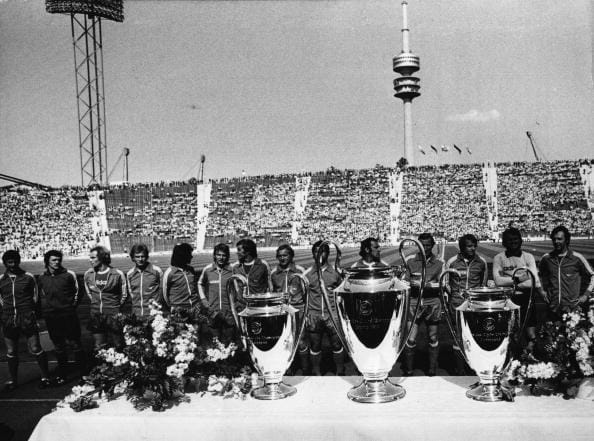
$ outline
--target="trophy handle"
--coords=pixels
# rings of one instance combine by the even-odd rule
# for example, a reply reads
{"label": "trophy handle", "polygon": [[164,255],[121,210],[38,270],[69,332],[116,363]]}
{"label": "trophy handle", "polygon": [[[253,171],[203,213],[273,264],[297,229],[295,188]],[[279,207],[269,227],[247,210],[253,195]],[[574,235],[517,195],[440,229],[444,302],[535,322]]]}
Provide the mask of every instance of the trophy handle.
{"label": "trophy handle", "polygon": [[446,299],[446,295],[444,287],[444,281],[445,277],[451,273],[459,277],[461,277],[459,272],[454,269],[448,269],[443,271],[439,279],[439,296],[442,306],[446,320],[447,325],[449,329],[455,344],[459,349],[464,359],[468,363],[466,355],[462,349],[463,347],[461,342],[456,332],[450,312],[449,303]]}
{"label": "trophy handle", "polygon": [[[302,290],[305,302],[305,305],[296,343],[293,348],[290,358],[291,363],[293,360],[299,345],[298,344],[301,339],[302,338],[306,323],[306,318],[308,314],[309,310],[309,290],[310,292],[309,282],[306,277],[301,274],[295,274],[291,276],[291,280],[296,278],[299,280]],[[290,302],[290,293],[288,299],[288,302]],[[288,291],[288,285],[287,288]]]}
{"label": "trophy handle", "polygon": [[341,251],[338,245],[334,241],[325,240],[320,246],[315,257],[315,264],[323,300],[324,304],[325,304],[332,323],[336,331],[343,348],[348,351],[348,347],[346,343],[346,338],[341,327],[338,325],[338,321],[334,316],[330,303],[328,291],[324,283],[322,276],[322,269],[320,263],[320,259],[322,252],[323,245],[331,245],[335,247],[337,254],[335,261],[335,270],[342,275],[343,273],[342,269],[338,266],[340,262]]}
{"label": "trophy handle", "polygon": [[[236,326],[241,334],[241,328],[238,313],[235,304],[237,300],[231,292],[238,292],[238,286],[240,283],[244,286],[247,286],[248,282],[247,278],[245,276],[238,274],[233,274],[228,280],[226,286],[227,293],[230,305],[231,310]],[[234,290],[231,289],[233,284]]]}
{"label": "trophy handle", "polygon": [[535,288],[536,278],[532,271],[527,267],[520,267],[522,268],[517,268],[512,272],[513,288],[514,292],[516,291],[517,285],[515,278],[516,273],[520,271],[526,271],[530,275],[531,281],[531,286],[530,290],[528,306],[527,305],[526,315],[520,326],[520,339],[523,334],[526,326],[528,318],[534,305],[534,292]]}
{"label": "trophy handle", "polygon": [[405,242],[413,242],[419,250],[422,257],[421,277],[418,300],[415,309],[412,319],[411,319],[408,331],[405,333],[406,337],[406,341],[408,341],[418,314],[422,301],[426,280],[426,256],[422,244],[417,240],[409,238],[406,238],[401,241],[399,248],[399,253],[407,272],[411,275],[411,291],[409,291],[409,297],[412,290],[412,272],[404,255],[403,250]]}

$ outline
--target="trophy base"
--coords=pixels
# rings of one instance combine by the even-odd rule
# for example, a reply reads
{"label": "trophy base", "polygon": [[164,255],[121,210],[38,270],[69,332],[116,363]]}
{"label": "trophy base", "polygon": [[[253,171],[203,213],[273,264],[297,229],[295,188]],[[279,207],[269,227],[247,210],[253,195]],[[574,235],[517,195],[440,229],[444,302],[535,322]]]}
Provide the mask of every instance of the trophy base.
{"label": "trophy base", "polygon": [[478,383],[478,384],[470,386],[470,389],[466,391],[466,396],[474,400],[485,402],[513,401],[514,391],[498,384],[484,384]]}
{"label": "trophy base", "polygon": [[394,401],[404,397],[406,393],[405,389],[398,385],[392,383],[387,379],[382,380],[364,380],[360,385],[353,388],[347,394],[348,398],[356,402],[365,403],[384,403]]}
{"label": "trophy base", "polygon": [[265,400],[273,400],[282,399],[293,395],[298,391],[295,387],[287,385],[281,382],[282,383],[277,383],[265,384],[260,387],[255,389],[251,392],[251,396],[256,399]]}

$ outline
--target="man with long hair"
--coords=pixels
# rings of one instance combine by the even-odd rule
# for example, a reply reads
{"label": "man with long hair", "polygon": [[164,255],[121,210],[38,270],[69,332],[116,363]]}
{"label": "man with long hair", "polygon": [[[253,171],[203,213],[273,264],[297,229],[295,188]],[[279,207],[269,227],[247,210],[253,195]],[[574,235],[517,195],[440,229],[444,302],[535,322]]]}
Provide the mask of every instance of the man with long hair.
{"label": "man with long hair", "polygon": [[49,335],[55,347],[55,354],[58,364],[54,381],[57,385],[65,383],[67,369],[68,353],[69,345],[72,349],[79,369],[81,378],[86,372],[86,356],[82,346],[80,324],[76,309],[78,305],[79,297],[78,298],[79,287],[76,275],[73,271],[65,269],[62,265],[63,253],[58,250],[50,250],[44,254],[45,272],[38,277],[38,284],[44,318],[46,323]]}
{"label": "man with long hair", "polygon": [[[306,328],[308,332],[310,347],[310,356],[312,367],[312,375],[321,375],[322,342],[324,334],[328,335],[331,345],[333,358],[336,368],[336,375],[345,375],[344,351],[331,319],[330,314],[323,300],[323,290],[330,292],[339,286],[342,280],[341,276],[328,262],[330,250],[328,244],[320,240],[313,244],[312,250],[314,265],[307,269],[305,275],[309,282],[310,290],[310,300],[309,312],[306,318]],[[321,280],[317,271],[320,266]],[[330,308],[335,309],[335,305],[331,303]],[[328,296],[330,301],[332,302],[332,296]]]}
{"label": "man with long hair", "polygon": [[182,243],[174,246],[171,258],[171,265],[165,272],[163,276],[163,285],[162,289],[164,302],[170,307],[172,313],[181,312],[197,322],[202,304],[198,293],[197,282],[198,278],[195,270],[191,264],[193,249],[191,245],[187,243]]}
{"label": "man with long hair", "polygon": [[0,306],[2,310],[0,317],[7,352],[8,366],[10,378],[4,386],[4,391],[12,391],[17,387],[19,358],[18,357],[18,343],[20,335],[24,335],[27,339],[28,348],[30,353],[35,356],[41,372],[40,389],[50,386],[47,355],[41,347],[35,310],[38,299],[38,290],[34,276],[20,268],[21,256],[17,250],[8,250],[2,256],[2,261],[6,269],[5,273],[0,275]]}

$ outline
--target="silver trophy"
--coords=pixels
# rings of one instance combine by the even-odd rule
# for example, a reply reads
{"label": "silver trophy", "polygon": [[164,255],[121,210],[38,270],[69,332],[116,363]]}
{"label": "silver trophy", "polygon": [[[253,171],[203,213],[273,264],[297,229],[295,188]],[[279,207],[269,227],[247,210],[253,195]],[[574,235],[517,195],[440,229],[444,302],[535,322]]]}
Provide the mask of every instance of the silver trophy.
{"label": "silver trophy", "polygon": [[[235,274],[227,282],[227,290],[233,316],[244,343],[259,374],[263,377],[264,385],[253,390],[251,394],[255,399],[270,400],[285,398],[296,393],[295,387],[287,385],[282,382],[283,376],[293,360],[305,325],[304,318],[309,308],[309,285],[306,278],[298,274],[293,275],[288,287],[297,282],[304,299],[305,309],[302,315],[297,308],[289,304],[291,297],[291,293],[271,292],[256,294],[245,294],[248,281],[244,276]],[[241,312],[237,312],[235,293],[244,293],[237,296],[239,300],[245,302],[245,307]]]}
{"label": "silver trophy", "polygon": [[446,276],[460,277],[458,270],[450,269],[443,272],[440,278],[440,297],[448,326],[452,334],[455,343],[460,349],[465,360],[478,376],[479,380],[466,391],[466,396],[475,400],[488,402],[503,401],[513,401],[514,391],[501,384],[501,377],[506,368],[510,358],[509,349],[510,343],[516,332],[523,333],[532,304],[535,281],[535,275],[527,268],[517,268],[512,275],[513,280],[518,271],[527,271],[532,280],[528,311],[521,327],[520,324],[520,308],[511,299],[515,291],[515,287],[483,287],[463,290],[464,302],[454,310],[455,318],[451,317],[452,312],[448,304],[444,289],[444,281]]}
{"label": "silver trophy", "polygon": [[[363,376],[363,382],[349,391],[347,395],[353,401],[364,403],[380,403],[393,401],[404,397],[406,392],[402,386],[390,382],[388,376],[405,344],[419,309],[424,285],[426,264],[422,245],[415,240],[406,239],[401,242],[399,251],[404,262],[403,247],[405,242],[411,241],[418,247],[423,258],[420,286],[419,301],[413,317],[410,317],[410,283],[397,277],[402,273],[401,268],[380,266],[368,268],[357,268],[339,269],[340,249],[334,242],[324,242],[334,246],[338,252],[334,266],[345,275],[343,282],[330,294],[323,283],[320,283],[324,300],[338,334],[344,347]],[[318,265],[318,278],[322,281],[321,269]],[[335,319],[333,310],[337,310]],[[319,262],[319,255],[315,261]]]}

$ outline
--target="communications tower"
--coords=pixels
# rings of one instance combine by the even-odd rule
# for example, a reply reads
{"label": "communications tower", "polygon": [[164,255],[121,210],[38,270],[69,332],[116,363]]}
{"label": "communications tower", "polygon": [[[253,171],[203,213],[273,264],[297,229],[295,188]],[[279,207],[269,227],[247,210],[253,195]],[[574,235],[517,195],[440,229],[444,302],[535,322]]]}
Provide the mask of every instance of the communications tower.
{"label": "communications tower", "polygon": [[105,19],[119,22],[123,22],[123,0],[45,0],[46,11],[50,13],[70,14],[74,57],[78,123],[79,129],[79,142],[82,186],[103,185],[108,184],[107,157],[104,87],[101,19]]}
{"label": "communications tower", "polygon": [[402,8],[402,50],[400,54],[393,59],[393,68],[394,72],[400,75],[394,82],[395,97],[399,98],[403,100],[404,117],[404,157],[407,161],[409,165],[414,165],[414,152],[412,134],[412,100],[420,95],[420,79],[412,75],[420,69],[420,62],[419,57],[411,52],[409,46],[409,34],[407,14],[408,1],[402,0],[401,4]]}

